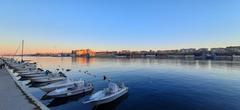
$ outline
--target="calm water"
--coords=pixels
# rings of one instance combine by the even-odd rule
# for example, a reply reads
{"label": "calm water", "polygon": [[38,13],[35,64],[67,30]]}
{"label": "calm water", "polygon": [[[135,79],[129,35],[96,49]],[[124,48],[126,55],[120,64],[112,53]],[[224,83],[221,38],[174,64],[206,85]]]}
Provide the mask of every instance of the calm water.
{"label": "calm water", "polygon": [[[53,110],[89,110],[93,109],[102,110],[158,110],[167,110],[240,110],[240,62],[224,61],[206,61],[184,60],[149,59],[128,59],[94,58],[90,59],[78,58],[68,58],[46,57],[30,57],[26,58],[37,62],[39,67],[55,71],[56,68],[70,68],[72,71],[65,73],[70,78],[79,78],[93,82],[95,89],[93,93],[103,88],[107,87],[107,81],[104,81],[102,76],[105,75],[112,81],[123,81],[129,88],[129,93],[117,100],[111,103],[96,107],[87,104],[80,103],[90,95],[80,95],[67,98],[52,100],[43,100],[41,101]],[[35,87],[31,87],[29,90],[37,97],[40,99],[45,93]],[[91,75],[86,75],[78,70],[84,71],[88,70]]]}

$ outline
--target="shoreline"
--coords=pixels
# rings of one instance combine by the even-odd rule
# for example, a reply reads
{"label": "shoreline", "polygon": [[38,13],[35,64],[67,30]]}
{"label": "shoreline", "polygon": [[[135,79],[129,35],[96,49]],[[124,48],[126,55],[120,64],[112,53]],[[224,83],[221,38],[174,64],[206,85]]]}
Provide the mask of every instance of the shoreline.
{"label": "shoreline", "polygon": [[[229,61],[240,61],[240,55],[226,56],[217,56],[214,58],[203,58],[191,55],[173,55],[165,57],[157,56],[152,56],[140,57],[136,57],[120,56],[90,56],[92,57],[78,56],[74,57],[70,56],[36,56],[28,55],[24,55],[24,57],[50,57],[67,58],[85,58],[89,59],[94,58],[114,58],[119,59],[117,58],[124,59],[150,59],[148,58],[153,59],[171,59],[188,60],[205,60],[220,61],[224,60]],[[21,57],[18,55],[14,56],[9,55],[9,56],[6,57]]]}

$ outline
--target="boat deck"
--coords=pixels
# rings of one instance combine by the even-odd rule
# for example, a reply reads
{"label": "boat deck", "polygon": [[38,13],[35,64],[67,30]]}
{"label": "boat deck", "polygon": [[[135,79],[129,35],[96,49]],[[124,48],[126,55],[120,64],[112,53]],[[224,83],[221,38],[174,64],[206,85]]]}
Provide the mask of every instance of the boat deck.
{"label": "boat deck", "polygon": [[32,110],[38,108],[33,104],[32,104],[16,85],[14,81],[11,77],[10,75],[5,68],[4,69],[0,69],[0,110]]}

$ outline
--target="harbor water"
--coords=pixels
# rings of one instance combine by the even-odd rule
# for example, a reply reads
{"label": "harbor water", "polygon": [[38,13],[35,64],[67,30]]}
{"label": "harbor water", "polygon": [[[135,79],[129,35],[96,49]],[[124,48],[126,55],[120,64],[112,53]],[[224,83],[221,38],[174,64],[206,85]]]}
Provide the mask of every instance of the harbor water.
{"label": "harbor water", "polygon": [[[94,90],[92,93],[107,87],[108,81],[103,79],[104,74],[110,81],[116,82],[121,81],[125,83],[125,85],[129,87],[129,93],[113,102],[95,107],[89,104],[82,104],[82,101],[86,100],[91,94],[91,93],[68,97],[69,98],[51,99],[43,99],[44,93],[35,85],[29,85],[29,91],[51,109],[54,110],[161,110],[159,109],[166,110],[240,110],[240,61],[218,61],[196,60],[163,59],[145,58],[138,59],[118,58],[92,58],[88,59],[84,58],[58,57],[25,57],[24,60],[30,60],[37,63],[37,66],[46,70],[47,69],[52,71],[71,69],[69,72],[65,72],[66,76],[72,79],[81,79],[92,82],[94,86]],[[23,83],[27,83],[27,81],[20,81]],[[84,73],[86,70],[88,74]]]}

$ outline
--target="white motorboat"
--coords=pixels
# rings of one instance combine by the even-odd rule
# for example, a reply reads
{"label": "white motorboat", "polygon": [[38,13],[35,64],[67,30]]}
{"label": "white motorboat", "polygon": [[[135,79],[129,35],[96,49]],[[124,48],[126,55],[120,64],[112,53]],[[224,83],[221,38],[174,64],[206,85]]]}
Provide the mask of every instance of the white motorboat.
{"label": "white motorboat", "polygon": [[60,73],[56,74],[51,73],[46,76],[31,78],[30,77],[31,82],[36,83],[51,83],[64,80],[66,79],[66,77],[63,73],[59,72]]}
{"label": "white motorboat", "polygon": [[73,81],[69,79],[66,79],[66,80],[53,83],[42,87],[40,87],[40,89],[46,92],[50,92],[55,90],[58,89],[68,87],[74,87],[74,84],[83,85],[84,85],[84,81],[83,80],[79,80]]}
{"label": "white motorboat", "polygon": [[25,78],[39,77],[47,76],[48,73],[44,72],[40,72],[38,73],[23,74],[18,75]]}
{"label": "white motorboat", "polygon": [[22,73],[18,75],[25,78],[41,77],[46,76],[51,73],[51,72],[47,70],[48,71],[38,71],[34,72]]}
{"label": "white motorboat", "polygon": [[125,87],[123,83],[120,85],[116,85],[118,84],[112,83],[110,82],[108,86],[108,88],[99,91],[90,96],[90,98],[86,101],[82,102],[85,104],[88,103],[92,103],[94,105],[98,105],[111,102],[122,96],[128,92],[128,87]]}
{"label": "white motorboat", "polygon": [[86,83],[82,85],[81,83],[75,83],[73,87],[66,87],[54,90],[55,91],[50,92],[45,96],[53,98],[67,97],[70,96],[84,93],[89,92],[93,90],[93,86],[92,83]]}
{"label": "white motorboat", "polygon": [[23,63],[12,63],[8,65],[16,71],[20,71],[29,70],[35,70],[36,69],[36,65],[34,64],[30,64],[26,62],[21,62]]}
{"label": "white motorboat", "polygon": [[13,67],[11,68],[15,71],[13,72],[24,71],[29,71],[37,69],[35,68],[37,67],[29,66],[24,66],[22,67]]}
{"label": "white motorboat", "polygon": [[34,73],[39,72],[45,71],[40,68],[38,68],[34,70],[27,70],[15,71],[20,74],[27,73],[33,73],[36,72]]}
{"label": "white motorboat", "polygon": [[23,70],[19,71],[15,71],[20,74],[25,73],[34,72],[38,72],[38,70]]}
{"label": "white motorboat", "polygon": [[38,77],[40,78],[35,78],[31,79],[31,82],[36,83],[49,83],[52,82],[50,83],[54,82],[61,81],[67,78],[63,77]]}

